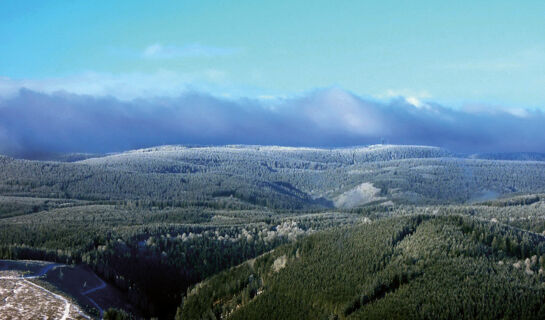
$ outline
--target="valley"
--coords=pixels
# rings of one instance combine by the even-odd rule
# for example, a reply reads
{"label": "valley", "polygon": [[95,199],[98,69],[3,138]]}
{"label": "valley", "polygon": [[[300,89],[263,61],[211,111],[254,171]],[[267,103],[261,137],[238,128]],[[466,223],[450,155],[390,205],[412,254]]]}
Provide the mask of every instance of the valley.
{"label": "valley", "polygon": [[[35,292],[49,309],[40,311],[61,318],[157,317],[161,319],[266,319],[424,318],[429,317],[449,318],[458,313],[468,318],[497,317],[538,319],[544,315],[540,302],[545,297],[542,261],[545,257],[545,163],[526,156],[476,155],[458,155],[437,147],[384,145],[332,149],[234,145],[221,147],[162,146],[88,158],[65,156],[69,161],[35,161],[0,157],[0,256],[5,279],[6,292]],[[53,268],[37,279],[25,279],[24,272],[36,273],[36,266],[52,263]],[[23,299],[9,312],[28,312]]]}

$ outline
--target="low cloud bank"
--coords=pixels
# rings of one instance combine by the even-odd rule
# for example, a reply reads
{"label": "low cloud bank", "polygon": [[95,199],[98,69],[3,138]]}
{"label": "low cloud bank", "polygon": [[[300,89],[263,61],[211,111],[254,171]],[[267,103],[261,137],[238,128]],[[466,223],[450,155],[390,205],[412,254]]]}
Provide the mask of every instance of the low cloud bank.
{"label": "low cloud bank", "polygon": [[121,101],[111,97],[96,97],[63,93],[46,94],[23,89],[16,95],[0,100],[0,153],[14,156],[31,158],[44,153],[75,152],[102,153],[166,144],[200,144],[204,145],[247,144],[336,147],[382,143],[433,145],[459,152],[539,152],[545,151],[545,115],[539,111],[476,108],[456,110],[435,104],[400,98],[387,102],[366,100],[339,89],[318,90],[301,97],[274,101],[247,99],[227,100],[200,93],[188,93],[176,98],[161,98]]}

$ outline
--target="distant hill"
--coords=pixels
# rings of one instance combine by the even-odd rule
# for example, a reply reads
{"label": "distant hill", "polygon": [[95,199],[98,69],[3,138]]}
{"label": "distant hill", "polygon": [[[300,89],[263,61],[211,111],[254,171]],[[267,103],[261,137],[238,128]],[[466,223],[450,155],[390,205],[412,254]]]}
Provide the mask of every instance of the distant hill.
{"label": "distant hill", "polygon": [[417,158],[436,158],[453,156],[452,152],[436,147],[400,145],[375,145],[364,147],[340,148],[327,149],[299,147],[262,146],[228,145],[229,146],[207,147],[161,146],[152,148],[140,149],[88,160],[83,162],[93,164],[106,163],[110,164],[131,161],[139,161],[153,159],[206,159],[212,157],[239,159],[241,154],[250,159],[271,159],[287,161],[300,160],[322,163],[352,164],[364,162],[384,161]]}
{"label": "distant hill", "polygon": [[85,153],[34,153],[32,154],[28,154],[17,157],[19,159],[30,160],[43,161],[66,162],[72,162],[81,161],[86,159],[100,157],[105,156],[101,154]]}
{"label": "distant hill", "polygon": [[329,208],[336,206],[347,208],[356,207],[378,202],[411,203],[415,204],[434,203],[459,203],[484,201],[511,194],[545,192],[545,162],[521,162],[459,158],[444,149],[425,146],[374,145],[376,146],[333,149],[255,146],[194,147],[170,146],[142,149],[67,163],[18,160],[0,162],[0,191],[7,195],[54,196],[60,198],[74,198],[84,200],[108,200],[129,199],[198,202],[212,202],[221,197],[231,197],[252,205],[290,209]]}

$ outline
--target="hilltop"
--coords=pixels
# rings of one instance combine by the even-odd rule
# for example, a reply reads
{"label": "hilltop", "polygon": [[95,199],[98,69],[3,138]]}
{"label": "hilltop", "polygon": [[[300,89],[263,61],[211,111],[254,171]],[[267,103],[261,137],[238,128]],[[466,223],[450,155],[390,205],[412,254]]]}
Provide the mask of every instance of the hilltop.
{"label": "hilltop", "polygon": [[485,160],[459,157],[441,148],[422,146],[405,146],[377,145],[365,147],[330,149],[259,146],[193,147],[169,146],[142,149],[87,159],[71,163],[16,160],[1,162],[0,189],[5,195],[29,195],[41,197],[76,198],[82,200],[115,200],[126,199],[156,201],[216,202],[227,197],[252,205],[289,209],[355,207],[371,203],[461,203],[487,200],[511,194],[545,191],[545,162]]}

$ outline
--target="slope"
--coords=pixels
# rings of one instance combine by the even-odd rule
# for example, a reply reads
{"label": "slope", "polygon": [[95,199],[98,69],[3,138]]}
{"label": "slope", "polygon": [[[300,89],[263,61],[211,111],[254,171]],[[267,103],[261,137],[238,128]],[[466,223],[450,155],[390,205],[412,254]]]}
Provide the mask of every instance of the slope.
{"label": "slope", "polygon": [[[211,319],[215,318],[248,319],[401,319],[504,318],[539,319],[545,317],[545,309],[542,303],[545,296],[540,255],[544,253],[543,237],[510,228],[496,228],[487,223],[470,218],[457,216],[414,216],[380,220],[372,223],[315,234],[295,243],[278,248],[272,252],[207,280],[189,292],[178,315],[185,319]],[[527,252],[503,250],[497,245],[498,239],[529,248]]]}
{"label": "slope", "polygon": [[[295,210],[340,207],[357,207],[373,202],[386,202],[422,204],[457,203],[487,200],[515,193],[532,193],[545,192],[545,162],[484,160],[456,158],[443,149],[423,146],[374,146],[358,148],[320,149],[255,146],[238,146],[190,148],[175,146],[165,146],[138,150],[72,163],[46,162],[7,159],[0,162],[0,193],[4,195],[107,201],[134,200],[176,203],[215,203],[221,198],[229,197],[253,206]],[[362,186],[374,192],[362,194]]]}

